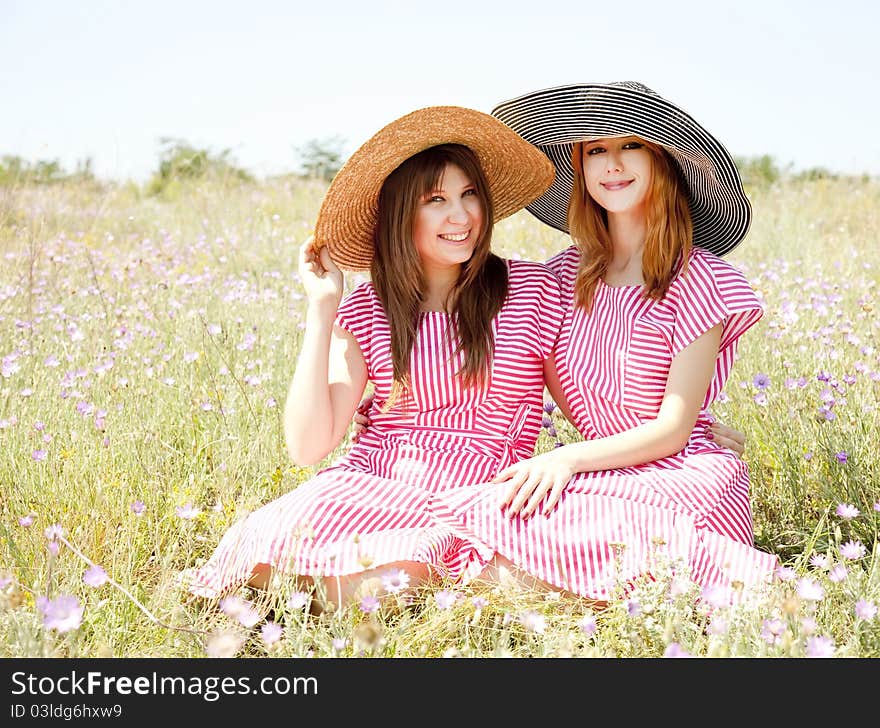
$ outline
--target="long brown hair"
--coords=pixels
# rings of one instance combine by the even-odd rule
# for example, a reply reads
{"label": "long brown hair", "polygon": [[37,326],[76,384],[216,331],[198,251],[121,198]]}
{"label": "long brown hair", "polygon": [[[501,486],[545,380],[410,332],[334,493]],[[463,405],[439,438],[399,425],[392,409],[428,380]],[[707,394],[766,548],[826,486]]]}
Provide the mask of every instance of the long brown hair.
{"label": "long brown hair", "polygon": [[[652,154],[652,184],[646,200],[647,231],[642,258],[642,271],[645,282],[643,296],[657,300],[662,299],[679,271],[679,261],[683,262],[680,274],[685,272],[692,245],[693,234],[692,221],[684,185],[676,164],[662,147],[639,139]],[[613,255],[613,249],[607,225],[607,212],[591,198],[586,187],[583,169],[583,142],[574,143],[572,154],[574,173],[574,184],[568,210],[569,231],[580,252],[580,264],[575,284],[575,299],[578,306],[590,311],[598,281],[606,274]]]}
{"label": "long brown hair", "polygon": [[463,266],[447,303],[452,329],[449,334],[458,336],[457,351],[464,352],[464,363],[458,374],[466,387],[481,383],[488,379],[494,346],[491,322],[502,306],[508,291],[507,268],[503,260],[490,251],[494,214],[492,200],[485,175],[474,152],[465,145],[443,144],[422,151],[407,159],[386,178],[379,196],[378,222],[375,235],[375,252],[371,266],[371,279],[389,320],[395,389],[392,399],[407,387],[411,353],[416,338],[420,308],[426,287],[419,255],[413,241],[416,212],[425,195],[436,189],[448,164],[458,166],[473,185],[483,208],[483,221],[472,256]]}

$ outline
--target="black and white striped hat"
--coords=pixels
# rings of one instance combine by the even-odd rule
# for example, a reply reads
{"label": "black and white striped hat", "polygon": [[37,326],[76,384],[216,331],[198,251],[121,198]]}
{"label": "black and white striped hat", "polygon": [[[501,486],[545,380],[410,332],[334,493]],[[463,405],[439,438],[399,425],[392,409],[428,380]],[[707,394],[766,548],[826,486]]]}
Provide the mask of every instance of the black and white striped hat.
{"label": "black and white striped hat", "polygon": [[499,104],[491,113],[545,153],[555,165],[557,177],[547,192],[526,207],[530,212],[547,225],[568,233],[567,213],[574,175],[571,159],[573,143],[592,138],[633,135],[662,146],[677,164],[686,185],[693,224],[694,244],[721,256],[734,249],[746,235],[751,221],[751,206],[746,196],[733,158],[719,141],[687,113],[642,84],[635,82],[614,82],[565,85],[533,92]]}

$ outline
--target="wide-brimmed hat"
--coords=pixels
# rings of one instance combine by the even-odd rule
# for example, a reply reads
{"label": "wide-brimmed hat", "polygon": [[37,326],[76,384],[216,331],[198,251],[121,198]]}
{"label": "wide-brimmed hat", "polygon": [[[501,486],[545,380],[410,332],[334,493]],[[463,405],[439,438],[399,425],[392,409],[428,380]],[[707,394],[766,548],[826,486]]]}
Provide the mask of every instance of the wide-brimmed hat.
{"label": "wide-brimmed hat", "polygon": [[615,82],[565,85],[532,92],[497,105],[491,113],[545,153],[556,166],[556,179],[547,191],[526,208],[540,220],[557,229],[568,233],[567,213],[574,175],[571,159],[573,144],[586,139],[633,135],[663,147],[678,166],[686,186],[693,224],[694,244],[719,255],[728,253],[745,238],[751,219],[751,207],[742,187],[740,176],[732,156],[718,140],[686,112],[642,84],[635,82]]}
{"label": "wide-brimmed hat", "polygon": [[377,222],[379,193],[386,178],[404,161],[418,152],[437,145],[451,143],[465,145],[475,152],[487,180],[494,207],[494,222],[515,213],[547,190],[554,177],[554,167],[544,154],[500,121],[483,112],[457,106],[433,106],[414,111],[388,124],[359,147],[334,177],[323,200],[315,226],[314,243],[315,247],[328,246],[331,257],[340,268],[351,270],[369,270],[374,251],[374,235]]}

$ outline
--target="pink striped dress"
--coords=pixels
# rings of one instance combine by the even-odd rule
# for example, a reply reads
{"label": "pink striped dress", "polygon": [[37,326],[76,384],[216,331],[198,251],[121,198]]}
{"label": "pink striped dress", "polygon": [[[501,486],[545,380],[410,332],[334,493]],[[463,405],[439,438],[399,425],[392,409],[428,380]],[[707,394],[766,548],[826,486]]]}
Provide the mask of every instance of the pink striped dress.
{"label": "pink striped dress", "polygon": [[744,276],[724,260],[699,248],[693,250],[687,273],[674,281],[663,301],[643,299],[640,286],[609,287],[600,281],[591,315],[573,307],[574,285],[580,255],[574,245],[547,262],[561,279],[564,300],[570,302],[556,350],[556,362],[564,393],[582,437],[590,440],[624,431],[654,418],[659,410],[671,361],[678,352],[720,321],[724,330],[714,373],[693,433],[683,450],[659,461],[612,470],[577,474],[568,485],[552,514],[510,519],[496,506],[506,486],[481,485],[444,496],[433,505],[441,519],[457,526],[459,535],[474,542],[485,554],[499,552],[525,570],[552,585],[602,602],[625,591],[637,576],[651,576],[651,563],[665,557],[701,586],[724,590],[733,600],[740,597],[739,584],[748,587],[768,580],[778,563],[775,557],[754,548],[747,464],[705,436],[710,417],[706,408],[716,399],[730,373],[739,337],[762,317],[762,306]]}
{"label": "pink striped dress", "polygon": [[466,571],[479,571],[485,563],[484,555],[433,518],[430,499],[437,493],[491,479],[501,467],[531,455],[540,429],[543,399],[543,361],[551,356],[564,315],[558,278],[545,265],[524,261],[508,261],[509,289],[507,300],[492,323],[495,345],[490,383],[484,387],[463,388],[455,375],[464,360],[447,334],[449,317],[441,312],[422,313],[410,366],[410,394],[384,414],[381,410],[393,387],[389,322],[371,283],[360,284],[341,304],[336,322],[357,338],[376,394],[369,414],[372,424],[345,456],[292,491],[267,504],[230,527],[206,565],[187,574],[191,592],[212,598],[246,582],[257,564],[267,563],[288,574],[340,576],[402,560],[432,564],[440,574],[455,579]]}

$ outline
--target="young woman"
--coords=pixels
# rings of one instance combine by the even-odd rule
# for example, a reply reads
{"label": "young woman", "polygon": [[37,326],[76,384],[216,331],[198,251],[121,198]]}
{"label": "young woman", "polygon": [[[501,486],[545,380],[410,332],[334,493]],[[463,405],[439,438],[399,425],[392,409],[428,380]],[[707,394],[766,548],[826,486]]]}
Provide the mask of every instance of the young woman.
{"label": "young woman", "polygon": [[561,281],[567,312],[547,378],[548,389],[585,439],[505,467],[490,483],[439,495],[434,511],[489,558],[495,555],[554,587],[602,602],[637,577],[650,574],[657,559],[667,557],[701,586],[725,589],[735,599],[737,590],[767,581],[777,564],[775,557],[754,548],[747,464],[706,436],[708,409],[728,379],[739,337],[762,317],[762,305],[741,272],[720,258],[740,243],[749,228],[750,210],[734,162],[723,146],[688,114],[639,83],[568,85],[531,93],[500,105],[492,113],[546,153],[556,165],[556,181],[528,209],[545,223],[571,234],[574,244],[548,262]]}
{"label": "young woman", "polygon": [[[334,179],[322,203],[313,238],[300,249],[299,269],[308,302],[305,332],[285,409],[285,439],[293,461],[303,466],[320,462],[341,442],[368,381],[374,385],[370,430],[347,454],[303,484],[241,520],[227,532],[206,564],[188,575],[192,592],[213,598],[243,584],[268,587],[275,573],[310,584],[319,576],[329,602],[342,605],[365,590],[397,588],[417,585],[439,576],[455,578],[484,568],[483,556],[433,517],[429,503],[437,493],[489,479],[513,462],[532,454],[540,427],[544,389],[543,368],[555,344],[564,315],[558,278],[542,264],[501,259],[490,251],[493,222],[515,212],[544,192],[553,180],[553,167],[545,155],[489,114],[457,107],[432,107],[413,112],[387,125],[357,150]],[[344,299],[342,269],[371,271],[371,282],[361,284]]]}

